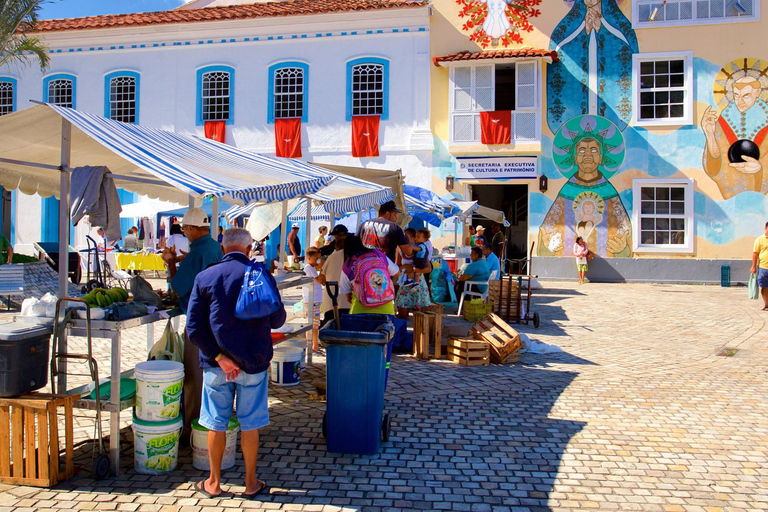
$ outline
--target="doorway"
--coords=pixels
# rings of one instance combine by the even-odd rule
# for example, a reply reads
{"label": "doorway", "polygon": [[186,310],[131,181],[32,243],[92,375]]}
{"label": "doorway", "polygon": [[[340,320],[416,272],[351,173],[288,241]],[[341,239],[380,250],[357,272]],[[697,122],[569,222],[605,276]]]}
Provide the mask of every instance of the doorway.
{"label": "doorway", "polygon": [[[501,227],[507,241],[505,248],[505,259],[512,260],[523,259],[527,257],[528,225],[528,184],[490,184],[488,185],[471,185],[471,196],[479,205],[498,210],[503,212],[510,226],[505,229]],[[473,225],[482,224],[489,229],[493,222],[487,219],[476,217],[473,221]],[[519,273],[518,269],[510,268],[511,273]]]}

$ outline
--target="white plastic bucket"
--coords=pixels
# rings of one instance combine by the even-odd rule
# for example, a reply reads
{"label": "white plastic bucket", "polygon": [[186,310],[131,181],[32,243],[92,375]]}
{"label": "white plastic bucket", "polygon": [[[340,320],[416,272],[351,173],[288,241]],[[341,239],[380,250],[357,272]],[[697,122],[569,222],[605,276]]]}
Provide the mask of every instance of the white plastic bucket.
{"label": "white plastic bucket", "polygon": [[[193,465],[196,469],[203,470],[210,470],[210,465],[208,455],[208,434],[209,430],[199,424],[198,420],[192,421],[192,428],[191,445],[193,453]],[[237,443],[237,436],[240,429],[238,419],[232,418],[228,425],[226,436],[226,444],[222,462],[221,469],[228,469],[234,466]]]}
{"label": "white plastic bucket", "polygon": [[278,385],[287,386],[298,385],[301,371],[300,362],[302,355],[302,350],[294,347],[276,347],[271,365],[271,372],[272,382]]}
{"label": "white plastic bucket", "polygon": [[149,422],[141,420],[134,415],[132,428],[134,435],[134,468],[138,473],[154,475],[167,473],[172,471],[177,467],[178,457],[179,439],[183,423],[181,418],[157,422]]}
{"label": "white plastic bucket", "polygon": [[138,363],[135,368],[136,389],[136,415],[139,420],[152,422],[157,421],[165,421],[179,417],[181,409],[181,395],[183,387],[184,373],[184,366],[181,362],[156,360]]}
{"label": "white plastic bucket", "polygon": [[300,362],[300,367],[301,371],[304,371],[306,367],[306,352],[307,342],[303,340],[288,340],[282,341],[279,345],[279,347],[288,347],[298,349],[302,351]]}

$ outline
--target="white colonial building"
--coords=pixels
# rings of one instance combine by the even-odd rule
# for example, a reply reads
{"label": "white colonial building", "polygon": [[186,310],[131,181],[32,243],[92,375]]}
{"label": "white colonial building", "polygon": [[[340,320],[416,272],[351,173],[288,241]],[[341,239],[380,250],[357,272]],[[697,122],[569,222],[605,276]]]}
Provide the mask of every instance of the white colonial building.
{"label": "white colonial building", "polygon": [[[174,11],[41,21],[38,29],[51,54],[51,67],[43,74],[36,66],[0,68],[0,115],[32,106],[31,100],[51,102],[118,120],[204,137],[207,129],[224,128],[225,143],[269,155],[276,152],[275,125],[280,119],[300,120],[301,159],[320,163],[402,170],[408,183],[431,188],[433,139],[430,128],[430,55],[428,2],[391,0],[296,0],[289,2],[256,3],[243,0],[199,0]],[[16,249],[30,254],[32,241],[56,241],[57,200],[13,192],[10,207],[5,207]],[[353,118],[357,116],[379,116],[378,157],[352,157]],[[124,202],[135,200],[126,193]]]}

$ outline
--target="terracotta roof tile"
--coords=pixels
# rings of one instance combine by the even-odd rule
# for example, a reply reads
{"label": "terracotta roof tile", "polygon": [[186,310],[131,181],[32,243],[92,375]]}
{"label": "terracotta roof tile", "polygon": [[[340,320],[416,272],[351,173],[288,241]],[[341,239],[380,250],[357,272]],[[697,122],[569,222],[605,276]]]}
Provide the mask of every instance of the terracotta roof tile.
{"label": "terracotta roof tile", "polygon": [[421,7],[428,5],[428,1],[384,0],[292,0],[285,2],[274,2],[180,10],[174,10],[144,13],[98,16],[38,21],[34,32],[45,32],[77,30],[130,27],[152,25],[215,21],[329,13],[356,11],[365,11],[394,8]]}
{"label": "terracotta roof tile", "polygon": [[550,58],[554,61],[558,60],[557,52],[553,50],[536,49],[528,48],[522,48],[518,49],[511,49],[487,51],[480,51],[476,52],[464,51],[452,54],[434,57],[432,62],[437,66],[444,62],[458,62],[497,59],[522,58],[528,58],[532,57],[541,58]]}

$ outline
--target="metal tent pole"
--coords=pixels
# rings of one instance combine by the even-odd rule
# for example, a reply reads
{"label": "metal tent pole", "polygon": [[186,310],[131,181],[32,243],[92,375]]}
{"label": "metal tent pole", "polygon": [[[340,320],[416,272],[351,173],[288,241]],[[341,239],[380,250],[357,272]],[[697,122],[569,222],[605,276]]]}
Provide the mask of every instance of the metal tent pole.
{"label": "metal tent pole", "polygon": [[[214,240],[218,240],[218,228],[220,224],[219,213],[219,197],[214,196],[212,200],[212,206],[211,227],[210,235]],[[214,223],[215,225],[215,231],[214,228]]]}
{"label": "metal tent pole", "polygon": [[71,123],[62,118],[61,154],[60,189],[59,218],[59,271],[58,280],[59,298],[67,297],[69,295],[67,282],[68,278],[70,223],[70,173],[66,171],[70,164],[71,154]]}
{"label": "metal tent pole", "polygon": [[[314,318],[314,301],[315,289],[314,282],[310,282],[308,292],[307,317],[309,329],[309,336],[306,343],[307,364],[312,364],[313,350],[313,334],[312,330]],[[312,240],[311,229],[311,214],[312,202],[309,197],[304,197],[307,206],[306,215],[305,253],[304,265],[308,264],[307,254]]]}

